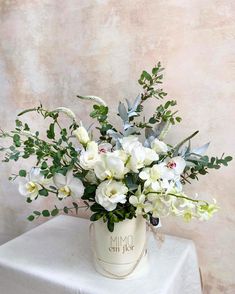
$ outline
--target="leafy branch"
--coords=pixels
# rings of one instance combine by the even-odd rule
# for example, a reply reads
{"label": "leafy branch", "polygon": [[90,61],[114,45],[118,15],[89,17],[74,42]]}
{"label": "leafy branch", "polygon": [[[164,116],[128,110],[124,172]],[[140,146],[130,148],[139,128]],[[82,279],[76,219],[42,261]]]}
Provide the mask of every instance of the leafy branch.
{"label": "leafy branch", "polygon": [[58,215],[58,214],[62,212],[66,214],[69,214],[70,211],[72,214],[75,209],[75,213],[78,214],[78,210],[81,209],[86,209],[86,211],[89,207],[89,203],[85,201],[85,205],[81,206],[80,206],[75,202],[71,203],[74,205],[70,207],[65,206],[64,208],[58,208],[56,205],[51,211],[47,210],[39,211],[33,211],[33,213],[26,218],[30,221],[32,221],[42,216],[45,217],[54,217]]}
{"label": "leafy branch", "polygon": [[228,166],[229,161],[232,161],[232,156],[226,156],[225,158],[223,154],[220,158],[216,157],[212,157],[210,158],[207,156],[202,156],[198,158],[191,159],[187,159],[187,162],[189,162],[194,165],[192,166],[186,166],[186,168],[182,176],[181,177],[181,181],[183,184],[190,183],[190,179],[193,180],[199,180],[198,176],[201,175],[205,175],[209,172],[208,170],[214,169],[218,170],[219,169],[223,166]]}
{"label": "leafy branch", "polygon": [[101,126],[96,128],[100,131],[101,137],[100,135],[100,140],[106,141],[110,141],[110,137],[107,135],[107,131],[112,130],[116,131],[114,127],[109,123],[108,118],[108,112],[109,110],[107,106],[101,105],[95,105],[97,104],[93,105],[93,110],[90,114],[90,117],[95,118],[96,118],[100,125]]}

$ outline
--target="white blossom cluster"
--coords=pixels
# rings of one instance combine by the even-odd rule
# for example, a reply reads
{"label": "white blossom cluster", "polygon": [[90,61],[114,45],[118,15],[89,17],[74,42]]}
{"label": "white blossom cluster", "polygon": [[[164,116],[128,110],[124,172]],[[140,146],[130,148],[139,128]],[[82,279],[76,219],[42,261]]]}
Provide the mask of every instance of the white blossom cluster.
{"label": "white blossom cluster", "polygon": [[[119,139],[119,147],[117,148],[115,144],[103,143],[99,144],[91,139],[86,129],[82,126],[73,132],[81,146],[81,150],[79,154],[79,164],[86,173],[85,178],[81,180],[74,177],[72,171],[68,172],[65,176],[61,174],[56,174],[52,179],[54,184],[58,190],[58,198],[63,199],[69,196],[76,198],[82,197],[84,190],[84,181],[97,186],[95,194],[95,201],[108,211],[114,211],[119,203],[124,204],[128,202],[136,208],[136,214],[149,215],[155,218],[171,215],[183,216],[187,221],[194,217],[201,219],[208,219],[217,209],[215,204],[210,205],[205,202],[187,197],[182,190],[181,177],[187,163],[182,156],[169,157],[169,147],[162,141],[156,138],[151,143],[149,147],[145,147],[139,140],[138,136],[133,135],[125,137]],[[24,178],[20,183],[19,189],[20,193],[28,197],[32,200],[38,196],[38,192],[40,188],[49,185],[42,175],[39,168],[33,168],[29,174],[28,178]],[[135,174],[135,189],[130,190],[126,184],[126,176]]]}

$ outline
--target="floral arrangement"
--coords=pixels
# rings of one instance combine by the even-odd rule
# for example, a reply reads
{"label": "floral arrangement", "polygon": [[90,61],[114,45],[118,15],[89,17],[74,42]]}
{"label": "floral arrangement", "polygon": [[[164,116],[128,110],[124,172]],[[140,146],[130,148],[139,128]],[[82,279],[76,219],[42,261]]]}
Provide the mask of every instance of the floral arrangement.
{"label": "floral arrangement", "polygon": [[[161,87],[163,77],[162,73],[163,69],[159,62],[150,73],[143,71],[138,82],[143,87],[143,93],[137,96],[133,103],[127,100],[125,104],[120,102],[118,108],[118,115],[122,122],[122,129],[118,130],[111,122],[108,117],[109,108],[101,98],[94,96],[76,96],[81,99],[89,100],[94,103],[90,116],[98,121],[99,138],[93,139],[94,126],[86,129],[82,123],[77,121],[76,115],[69,108],[61,107],[51,111],[44,109],[42,105],[38,107],[25,110],[18,115],[15,129],[9,133],[1,130],[0,137],[6,141],[10,138],[12,144],[8,147],[0,147],[6,153],[3,161],[8,162],[33,157],[36,165],[28,172],[22,168],[17,174],[10,176],[11,181],[19,177],[19,192],[26,197],[28,204],[40,197],[55,197],[61,201],[72,196],[72,207],[65,206],[61,208],[55,205],[52,210],[34,211],[28,218],[29,222],[41,216],[47,217],[56,215],[61,211],[67,214],[73,210],[77,212],[80,207],[84,207],[92,212],[91,221],[103,220],[110,231],[114,230],[115,223],[141,215],[154,225],[158,223],[159,218],[170,215],[181,216],[187,221],[196,218],[203,220],[209,219],[218,209],[215,201],[211,204],[204,200],[186,195],[183,190],[184,185],[208,173],[209,169],[219,169],[222,165],[227,166],[228,162],[232,160],[232,156],[208,157],[205,153],[210,143],[198,148],[191,148],[191,139],[199,132],[197,131],[174,146],[167,144],[164,140],[171,126],[180,123],[181,119],[173,109],[177,103],[174,99],[158,104],[152,116],[146,120],[142,115],[145,102],[153,98],[158,102],[163,100],[167,94]],[[44,118],[50,120],[46,133],[47,139],[40,135],[39,131],[33,132],[27,123],[23,123],[19,118],[29,112],[36,112]],[[68,127],[61,126],[59,120],[61,114],[66,115],[71,123]],[[84,204],[79,205],[81,198]]]}

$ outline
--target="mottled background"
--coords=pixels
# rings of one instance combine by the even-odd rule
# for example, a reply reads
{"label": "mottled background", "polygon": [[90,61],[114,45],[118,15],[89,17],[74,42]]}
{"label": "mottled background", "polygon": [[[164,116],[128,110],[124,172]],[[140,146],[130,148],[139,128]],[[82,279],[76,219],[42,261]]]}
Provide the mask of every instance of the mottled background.
{"label": "mottled background", "polygon": [[[119,99],[135,97],[140,90],[136,82],[142,69],[150,69],[156,61],[161,60],[167,69],[165,73],[165,88],[171,98],[178,100],[178,107],[184,119],[180,127],[175,127],[175,131],[168,136],[168,142],[176,142],[199,128],[201,132],[194,141],[196,145],[212,141],[210,154],[234,153],[235,135],[234,137],[235,85],[235,2],[231,0],[132,0],[128,1],[84,0],[0,0],[0,126],[4,128],[11,128],[16,114],[22,109],[38,105],[39,101],[51,109],[63,105],[72,108],[81,119],[87,118],[90,105],[77,101],[75,97],[76,93],[93,94],[104,97],[114,111]],[[164,232],[193,239],[196,243],[205,286],[205,293],[235,293],[235,236],[234,232],[235,210],[234,180],[235,166],[233,163],[229,168],[213,172],[187,189],[192,194],[197,191],[202,197],[215,197],[222,209],[212,221],[202,224],[195,220],[188,225],[176,219],[163,220]],[[9,174],[15,170],[11,165],[0,165],[0,244],[9,240],[40,223],[29,223],[24,219],[33,209],[17,191],[17,185],[9,184],[7,180]],[[35,127],[42,126],[42,121],[36,122],[33,115],[27,117]],[[40,209],[45,201],[41,200],[33,205]],[[150,114],[154,106],[153,100],[146,111]]]}

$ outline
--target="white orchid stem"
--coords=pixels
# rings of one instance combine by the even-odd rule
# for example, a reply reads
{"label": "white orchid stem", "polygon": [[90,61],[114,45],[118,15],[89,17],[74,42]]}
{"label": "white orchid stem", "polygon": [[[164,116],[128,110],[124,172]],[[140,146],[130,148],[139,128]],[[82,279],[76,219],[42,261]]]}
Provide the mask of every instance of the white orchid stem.
{"label": "white orchid stem", "polygon": [[189,201],[198,203],[203,202],[207,205],[209,205],[208,202],[207,202],[203,200],[198,200],[194,199],[184,196],[174,194],[170,193],[166,194],[167,195],[174,196],[175,197],[184,199],[189,200]]}
{"label": "white orchid stem", "polygon": [[209,203],[203,200],[200,200],[194,199],[184,196],[171,193],[165,193],[159,192],[151,191],[149,192],[145,195],[152,194],[160,194],[162,196],[168,196],[166,195],[177,197],[175,198],[179,198],[189,200],[189,201],[198,203],[203,202],[207,205],[209,205]]}

